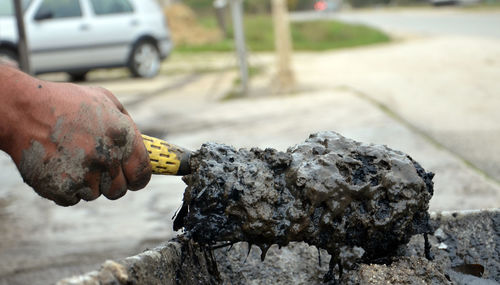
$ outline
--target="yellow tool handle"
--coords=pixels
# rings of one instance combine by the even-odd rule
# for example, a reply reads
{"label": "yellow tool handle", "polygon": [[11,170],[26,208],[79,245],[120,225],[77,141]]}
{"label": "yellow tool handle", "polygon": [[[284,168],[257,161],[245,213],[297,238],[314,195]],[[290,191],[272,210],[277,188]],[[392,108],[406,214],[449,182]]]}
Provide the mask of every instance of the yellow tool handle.
{"label": "yellow tool handle", "polygon": [[153,170],[153,174],[174,175],[185,175],[190,173],[189,160],[191,152],[185,149],[169,143],[160,139],[152,137],[146,135],[142,135],[143,141],[149,154],[150,162]]}

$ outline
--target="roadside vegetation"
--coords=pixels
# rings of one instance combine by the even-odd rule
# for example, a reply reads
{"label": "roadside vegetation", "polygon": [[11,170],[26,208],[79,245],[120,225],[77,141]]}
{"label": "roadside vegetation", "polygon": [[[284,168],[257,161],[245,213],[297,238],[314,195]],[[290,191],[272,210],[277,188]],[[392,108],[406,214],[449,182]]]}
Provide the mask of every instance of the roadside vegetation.
{"label": "roadside vegetation", "polygon": [[[342,0],[342,5],[345,6],[355,8],[377,7],[386,6],[413,6],[430,5],[429,0]],[[271,13],[271,0],[244,0],[243,3],[245,12],[252,14],[256,14]],[[205,15],[213,12],[213,1],[201,0],[182,0],[183,3],[191,7],[200,15]],[[289,11],[294,11],[313,10],[315,3],[320,0],[286,0]],[[497,1],[499,0],[483,0],[489,2]]]}
{"label": "roadside vegetation", "polygon": [[[367,26],[350,24],[334,21],[314,21],[310,22],[291,22],[291,31],[294,50],[309,51],[318,51],[359,46],[371,44],[382,43],[390,41],[390,37],[381,31]],[[272,19],[270,15],[246,15],[244,21],[246,41],[248,49],[252,51],[270,51],[274,50],[274,40]],[[182,43],[176,45],[176,51],[181,52],[224,52],[234,50],[234,41],[232,37],[232,27],[228,27],[228,37],[220,37],[219,40],[207,43]],[[206,16],[199,19],[199,23],[207,29],[218,29],[215,17]]]}

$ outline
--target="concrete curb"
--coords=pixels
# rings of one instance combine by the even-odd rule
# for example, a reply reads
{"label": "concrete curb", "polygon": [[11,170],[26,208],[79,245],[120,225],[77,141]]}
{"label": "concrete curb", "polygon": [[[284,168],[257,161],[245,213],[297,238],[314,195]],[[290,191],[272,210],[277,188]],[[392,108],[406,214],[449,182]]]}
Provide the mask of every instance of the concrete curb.
{"label": "concrete curb", "polygon": [[174,239],[155,248],[125,259],[118,261],[108,260],[102,264],[100,269],[79,276],[75,276],[59,281],[56,285],[93,285],[116,284],[164,284],[168,285],[172,284],[217,284],[219,280],[213,276],[218,276],[218,272],[213,272],[212,269],[216,270],[215,261],[209,250],[196,246],[190,241],[178,239]]}
{"label": "concrete curb", "polygon": [[[254,267],[254,272],[237,272],[243,280],[223,280],[232,275],[225,271],[229,266],[221,267],[221,275],[217,269],[217,262],[209,249],[197,246],[191,241],[185,240],[180,237],[155,248],[120,261],[105,261],[99,270],[93,271],[86,274],[69,278],[59,281],[57,285],[129,284],[228,284],[245,284],[251,275],[253,281],[258,283],[259,274],[263,276],[270,273],[276,276],[273,284],[282,284],[283,280],[291,280],[285,276],[295,274],[286,268],[286,264],[280,264],[279,260],[265,260],[278,266],[267,272],[260,264],[256,266],[253,260],[245,260],[244,264],[237,264],[234,268],[240,268],[249,264]],[[463,280],[476,279],[494,283],[476,283],[480,284],[494,284],[500,281],[500,209],[491,209],[487,210],[474,210],[451,212],[434,212],[430,214],[435,231],[429,238],[432,245],[432,252],[435,257],[434,262],[447,268],[444,273],[450,276],[453,282],[461,285]],[[479,264],[484,267],[483,279],[454,272],[450,269],[464,264]],[[423,250],[422,236],[415,236],[407,246],[405,256],[419,256]],[[232,252],[225,250],[217,253],[218,258],[227,258]],[[300,274],[308,275],[307,271]],[[320,275],[317,281],[321,282]],[[249,254],[248,259],[253,258]],[[298,282],[302,281],[293,279]]]}

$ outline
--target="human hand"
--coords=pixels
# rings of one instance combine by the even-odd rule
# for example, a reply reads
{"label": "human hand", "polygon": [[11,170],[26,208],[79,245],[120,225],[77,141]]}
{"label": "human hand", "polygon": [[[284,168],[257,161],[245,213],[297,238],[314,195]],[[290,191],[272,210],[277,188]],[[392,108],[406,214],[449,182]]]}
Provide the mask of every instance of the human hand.
{"label": "human hand", "polygon": [[142,141],[140,134],[132,120],[118,100],[107,90],[100,88],[79,86],[74,84],[45,82],[30,77],[15,83],[15,90],[22,90],[14,111],[10,115],[15,118],[9,141],[2,140],[1,148],[11,155],[26,183],[35,189],[37,193],[63,206],[75,205],[82,199],[87,201],[94,200],[102,194],[110,199],[117,199],[125,195],[127,189],[136,190],[143,188],[150,181],[151,169],[147,152]]}

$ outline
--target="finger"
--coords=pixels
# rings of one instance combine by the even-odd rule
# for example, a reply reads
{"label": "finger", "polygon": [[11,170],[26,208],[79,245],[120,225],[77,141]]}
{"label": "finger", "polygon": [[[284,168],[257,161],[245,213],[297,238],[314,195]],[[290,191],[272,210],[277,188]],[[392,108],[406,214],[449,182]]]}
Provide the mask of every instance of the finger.
{"label": "finger", "polygon": [[[111,200],[115,200],[118,199],[126,194],[127,188],[127,182],[122,170],[120,168],[116,176],[110,181],[109,185],[103,185],[102,181],[101,183],[101,187],[102,185],[101,191],[104,196]],[[103,177],[103,175],[100,176]]]}
{"label": "finger", "polygon": [[45,178],[44,181],[32,181],[26,182],[41,196],[48,199],[54,201],[58,205],[68,207],[66,206],[71,206],[77,204],[81,199],[75,195],[68,195],[69,191],[65,189],[58,187],[54,188],[52,183]]}
{"label": "finger", "polygon": [[37,194],[38,193],[43,197],[49,199],[53,201],[58,205],[67,207],[68,206],[72,206],[76,204],[80,201],[80,198],[73,194],[67,194],[70,193],[69,189],[61,189],[61,188],[57,190],[59,191],[54,191],[48,192],[44,191],[38,192],[38,188],[37,190]]}
{"label": "finger", "polygon": [[132,151],[130,156],[124,160],[122,164],[122,168],[126,178],[129,190],[138,190],[144,188],[148,183],[151,177],[152,172],[148,153],[140,135],[139,131],[136,129],[135,131],[136,135],[134,138],[134,143]]}
{"label": "finger", "polygon": [[101,194],[99,189],[100,187],[100,179],[101,175],[100,172],[91,172],[86,175],[85,179],[85,183],[87,186],[77,191],[77,197],[78,197],[86,201],[91,201],[97,199]]}
{"label": "finger", "polygon": [[44,197],[53,200],[57,205],[66,207],[75,205],[76,204],[80,201],[80,199],[76,197],[72,197],[68,199],[67,197],[61,197],[58,196],[54,197],[50,197],[52,198],[46,197]]}

